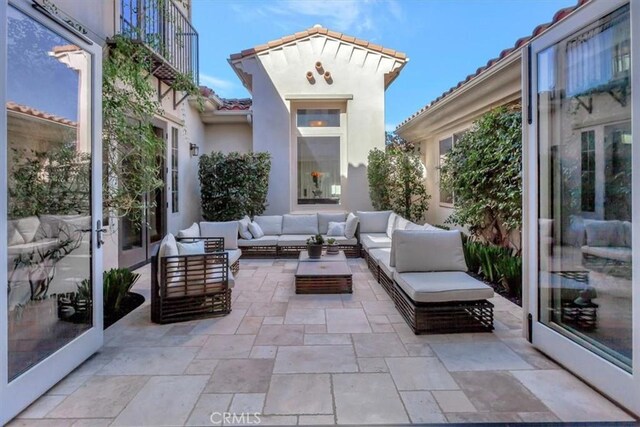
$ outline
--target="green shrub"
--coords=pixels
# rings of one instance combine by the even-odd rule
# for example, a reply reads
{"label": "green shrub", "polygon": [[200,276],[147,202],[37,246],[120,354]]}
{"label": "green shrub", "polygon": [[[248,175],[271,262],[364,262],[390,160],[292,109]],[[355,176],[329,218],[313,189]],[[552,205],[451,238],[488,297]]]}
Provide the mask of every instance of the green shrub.
{"label": "green shrub", "polygon": [[[129,269],[124,268],[114,269],[107,271],[103,274],[103,304],[105,317],[118,313],[121,309],[121,305],[124,299],[129,293],[131,289],[140,277],[140,274],[131,272]],[[86,279],[79,284],[77,292],[79,297],[88,300],[92,300],[91,286],[90,281]]]}
{"label": "green shrub", "polygon": [[487,281],[502,287],[509,296],[520,298],[522,289],[522,260],[521,256],[512,254],[512,251],[506,248],[486,244],[466,238],[463,246],[465,258],[468,267],[470,271],[481,276]]}
{"label": "green shrub", "polygon": [[455,194],[455,210],[447,222],[466,226],[474,237],[495,245],[506,247],[511,247],[511,232],[520,230],[522,218],[522,174],[521,111],[502,107],[487,113],[474,122],[473,127],[460,138],[449,153],[441,170],[441,180],[445,189]]}
{"label": "green shrub", "polygon": [[199,175],[201,190],[202,216],[207,221],[226,221],[239,219],[246,215],[252,216],[262,214],[267,206],[266,202],[271,164],[270,153],[250,153],[246,154],[234,153],[224,154],[220,152],[215,152],[208,155],[201,155],[199,163]]}
{"label": "green shrub", "polygon": [[431,197],[427,192],[424,181],[424,166],[418,154],[397,148],[391,148],[386,151],[374,149],[369,152],[367,173],[368,177],[370,196],[374,210],[392,210],[398,214],[412,221],[421,221],[428,208],[428,203]]}

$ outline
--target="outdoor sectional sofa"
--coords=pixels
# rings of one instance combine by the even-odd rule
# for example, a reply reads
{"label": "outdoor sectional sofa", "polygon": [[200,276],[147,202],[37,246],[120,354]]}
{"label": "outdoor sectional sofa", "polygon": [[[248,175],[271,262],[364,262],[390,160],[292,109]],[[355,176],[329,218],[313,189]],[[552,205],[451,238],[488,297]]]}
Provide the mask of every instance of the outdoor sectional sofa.
{"label": "outdoor sectional sofa", "polygon": [[493,297],[493,289],[468,274],[462,246],[462,239],[459,231],[446,231],[433,228],[420,230],[416,229],[394,230],[392,237],[392,246],[387,248],[370,248],[367,255],[369,267],[377,280],[386,291],[405,320],[415,333],[489,332],[493,330],[493,304],[487,300]]}

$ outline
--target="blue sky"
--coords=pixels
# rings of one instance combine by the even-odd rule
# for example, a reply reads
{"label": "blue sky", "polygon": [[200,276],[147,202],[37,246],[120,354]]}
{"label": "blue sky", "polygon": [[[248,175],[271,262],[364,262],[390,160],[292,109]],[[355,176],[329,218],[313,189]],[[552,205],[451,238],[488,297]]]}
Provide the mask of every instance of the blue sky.
{"label": "blue sky", "polygon": [[230,54],[309,28],[316,24],[407,53],[410,60],[399,77],[388,89],[386,95],[386,128],[390,129],[493,58],[504,48],[511,47],[518,38],[530,34],[537,25],[551,20],[556,10],[576,4],[575,0],[264,0],[193,0],[193,21],[200,35],[200,81],[224,97],[245,97],[250,96],[226,61]]}

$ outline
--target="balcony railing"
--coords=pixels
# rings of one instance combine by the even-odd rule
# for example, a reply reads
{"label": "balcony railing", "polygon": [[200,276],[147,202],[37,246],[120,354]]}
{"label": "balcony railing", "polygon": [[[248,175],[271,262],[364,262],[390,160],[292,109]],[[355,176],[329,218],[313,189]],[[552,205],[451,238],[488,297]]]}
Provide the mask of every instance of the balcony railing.
{"label": "balcony railing", "polygon": [[121,0],[121,9],[120,32],[131,39],[145,45],[154,55],[153,74],[161,80],[169,82],[175,80],[177,73],[191,76],[195,84],[199,84],[198,67],[198,34],[187,18],[172,0]]}

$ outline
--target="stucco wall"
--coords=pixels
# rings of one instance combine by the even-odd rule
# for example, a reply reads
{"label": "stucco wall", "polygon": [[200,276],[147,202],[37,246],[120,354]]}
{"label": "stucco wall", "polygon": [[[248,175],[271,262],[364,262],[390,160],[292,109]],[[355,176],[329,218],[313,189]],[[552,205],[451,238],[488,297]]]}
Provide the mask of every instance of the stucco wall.
{"label": "stucco wall", "polygon": [[253,151],[253,135],[251,125],[247,122],[243,123],[229,124],[209,124],[205,125],[203,142],[200,147],[200,153],[207,154],[216,151],[220,151],[224,153],[234,152],[247,153]]}
{"label": "stucco wall", "polygon": [[[384,75],[401,65],[398,61],[327,37],[317,36],[275,49],[257,56],[246,58],[233,64],[251,76],[253,101],[253,151],[269,151],[273,160],[268,199],[268,213],[281,214],[293,210],[293,196],[296,192],[293,172],[292,145],[297,139],[293,134],[291,117],[292,103],[311,100],[330,102],[346,102],[347,119],[345,145],[348,166],[342,177],[342,210],[371,209],[366,174],[368,153],[372,148],[384,148]],[[333,81],[329,84],[315,69],[316,60],[322,62],[324,69],[332,74]],[[309,71],[314,72],[315,84],[310,84],[305,75]],[[345,101],[344,95],[353,96],[350,100]]]}

